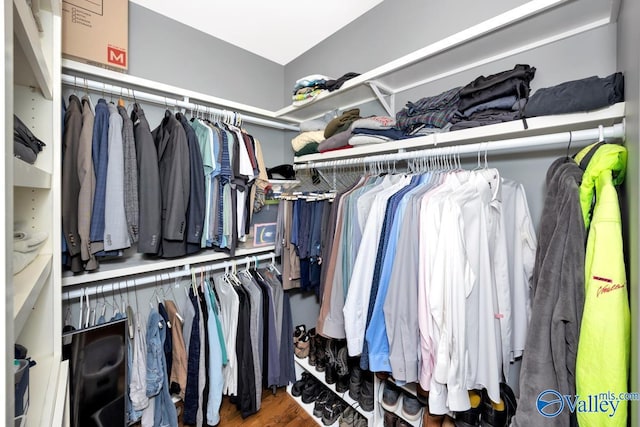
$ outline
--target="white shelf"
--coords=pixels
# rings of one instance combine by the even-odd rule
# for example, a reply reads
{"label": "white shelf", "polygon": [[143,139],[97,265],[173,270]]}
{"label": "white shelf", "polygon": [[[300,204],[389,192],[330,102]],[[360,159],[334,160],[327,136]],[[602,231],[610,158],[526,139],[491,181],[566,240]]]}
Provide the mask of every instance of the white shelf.
{"label": "white shelf", "polygon": [[52,254],[41,254],[30,264],[23,270],[14,276],[13,284],[14,294],[14,333],[16,337],[19,336],[41,292],[48,280],[51,271],[52,263]]}
{"label": "white shelf", "polygon": [[40,188],[47,189],[51,188],[51,182],[52,174],[24,161],[14,157],[13,162],[13,183],[14,187]]}
{"label": "white shelf", "polygon": [[[193,103],[198,104],[202,102],[244,113],[243,122],[258,124],[276,128],[298,131],[298,127],[285,119],[279,120],[268,120],[276,118],[273,111],[213,96],[166,84],[97,67],[68,59],[62,59],[62,68],[72,72],[73,76],[63,75],[61,81],[65,84],[79,86],[83,84],[90,89],[99,90],[103,93],[121,93],[121,88],[104,82],[111,82],[137,91],[136,98],[167,105],[167,98],[157,95],[162,93],[180,97],[169,100],[169,104],[189,109],[194,107]],[[90,80],[90,76],[96,76],[100,82]]]}
{"label": "white shelf", "polygon": [[[29,65],[34,78],[44,97],[50,100],[53,98],[53,89],[52,74],[44,52],[39,32],[36,26],[35,20],[32,14],[31,9],[25,0],[13,0],[14,8],[14,32],[24,55]],[[15,77],[22,78],[20,75]]]}
{"label": "white shelf", "polygon": [[[292,384],[287,385],[287,392],[296,402],[299,406],[303,408],[306,413],[315,421],[317,425],[322,426],[325,425],[316,419],[318,418],[313,414],[314,403],[307,404],[302,401],[300,397],[293,396],[291,392]],[[331,425],[333,427],[338,426],[338,421]]]}
{"label": "white shelf", "polygon": [[[367,83],[372,82],[391,95],[502,59],[533,49],[615,22],[617,15],[611,12],[616,3],[597,0],[533,0],[435,42],[347,81],[336,91],[325,93],[315,100],[300,106],[287,106],[277,111],[275,116],[299,122],[320,116],[335,108],[348,109],[377,98]],[[490,36],[491,43],[486,42]]]}
{"label": "white shelf", "polygon": [[457,145],[470,143],[495,141],[499,140],[532,136],[572,130],[578,130],[591,128],[601,125],[608,126],[621,122],[625,115],[625,103],[621,102],[605,108],[588,112],[527,118],[528,129],[524,128],[523,120],[519,120],[455,131],[436,134],[396,141],[358,146],[348,149],[295,157],[293,163],[304,163],[365,156],[375,154],[390,153],[451,145]]}
{"label": "white shelf", "polygon": [[37,355],[32,356],[32,360],[36,361],[36,365],[30,368],[29,375],[29,408],[27,412],[26,427],[51,425],[51,421],[54,414],[55,399],[53,397],[58,387],[58,379],[61,367],[60,356],[53,353],[39,356]]}
{"label": "white shelf", "polygon": [[76,275],[71,275],[72,273],[66,271],[67,276],[62,278],[62,286],[72,286],[106,280],[112,280],[119,278],[179,267],[190,265],[221,261],[259,254],[275,250],[275,246],[269,245],[270,246],[250,247],[246,247],[238,248],[235,252],[235,256],[232,258],[226,253],[207,250],[204,254],[179,258],[175,259],[164,260],[156,258],[143,259],[139,258],[135,260],[135,266],[130,258],[124,257],[122,261],[108,262],[101,263],[98,271],[91,273],[87,273]]}
{"label": "white shelf", "polygon": [[361,408],[359,403],[351,398],[347,392],[343,393],[338,392],[335,387],[335,384],[326,384],[324,377],[324,372],[320,372],[316,371],[315,367],[310,365],[308,361],[308,358],[300,359],[296,357],[295,362],[304,370],[312,375],[339,397],[363,416],[366,418],[370,425],[373,421],[373,411],[365,411]]}

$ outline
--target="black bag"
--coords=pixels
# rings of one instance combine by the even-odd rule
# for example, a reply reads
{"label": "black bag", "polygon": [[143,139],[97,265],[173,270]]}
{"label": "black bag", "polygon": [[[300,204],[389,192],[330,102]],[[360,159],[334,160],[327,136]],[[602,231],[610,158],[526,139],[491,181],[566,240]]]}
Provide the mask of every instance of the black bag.
{"label": "black bag", "polygon": [[31,164],[35,163],[38,154],[46,144],[35,136],[23,122],[14,114],[14,156]]}
{"label": "black bag", "polygon": [[480,76],[461,89],[458,110],[463,111],[474,106],[499,98],[507,96],[517,96],[518,100],[528,98],[530,91],[530,82],[534,78],[536,69],[528,65],[518,64],[512,69],[488,76]]}

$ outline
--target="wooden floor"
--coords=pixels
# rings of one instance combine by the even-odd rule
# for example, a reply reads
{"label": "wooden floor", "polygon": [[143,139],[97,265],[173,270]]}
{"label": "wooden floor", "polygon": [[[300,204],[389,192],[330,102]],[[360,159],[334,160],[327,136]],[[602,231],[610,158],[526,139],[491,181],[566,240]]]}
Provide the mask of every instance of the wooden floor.
{"label": "wooden floor", "polygon": [[255,414],[243,420],[235,405],[230,403],[228,397],[223,397],[223,400],[220,411],[220,420],[219,427],[231,427],[235,426],[258,427],[312,427],[318,425],[317,421],[306,413],[304,409],[300,407],[284,388],[279,388],[275,395],[271,392],[267,390],[263,391],[262,396],[261,409]]}

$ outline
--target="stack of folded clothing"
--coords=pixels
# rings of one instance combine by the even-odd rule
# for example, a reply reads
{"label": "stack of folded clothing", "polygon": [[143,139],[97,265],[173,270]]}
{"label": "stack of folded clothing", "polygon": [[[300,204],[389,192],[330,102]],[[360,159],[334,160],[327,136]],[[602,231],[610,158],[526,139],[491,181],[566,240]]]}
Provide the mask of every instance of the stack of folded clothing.
{"label": "stack of folded clothing", "polygon": [[624,101],[624,77],[620,71],[603,78],[593,76],[579,80],[569,81],[552,87],[539,89],[529,99],[524,110],[525,117],[582,112],[594,110]]}
{"label": "stack of folded clothing", "polygon": [[451,130],[456,130],[510,121],[523,117],[522,102],[528,98],[530,91],[530,82],[534,78],[536,69],[528,65],[518,64],[512,69],[488,76],[480,76],[461,89],[459,94],[460,98],[458,106],[458,111],[451,120],[452,125]]}
{"label": "stack of folded clothing", "polygon": [[30,234],[30,233],[22,231],[14,231],[13,252],[13,274],[17,274],[34,261],[38,254],[40,249],[47,239],[48,237],[48,233],[43,231]]}
{"label": "stack of folded clothing", "polygon": [[40,151],[41,151],[46,144],[36,137],[26,125],[14,114],[14,141],[13,145],[14,151],[14,156],[30,164],[34,164]]}
{"label": "stack of folded clothing", "polygon": [[354,146],[357,145],[372,144],[408,138],[409,136],[396,127],[396,119],[386,116],[373,116],[371,117],[363,118],[356,121],[351,125],[351,129],[352,135],[349,140],[349,144]]}
{"label": "stack of folded clothing", "polygon": [[319,130],[317,131],[312,131],[302,132],[294,138],[292,139],[291,143],[296,156],[300,156],[309,154],[318,153],[318,144],[324,140],[324,131]]}
{"label": "stack of folded clothing", "polygon": [[323,75],[316,74],[314,75],[307,76],[297,80],[294,86],[292,100],[294,105],[303,105],[312,101],[322,94],[329,92],[326,85],[327,81],[333,80],[331,78]]}
{"label": "stack of folded clothing", "polygon": [[359,109],[355,108],[344,112],[339,116],[330,121],[327,125],[324,131],[324,138],[329,138],[335,134],[349,129],[352,123],[361,118]]}
{"label": "stack of folded clothing", "polygon": [[334,91],[338,89],[347,81],[351,79],[360,75],[359,73],[349,72],[339,78],[334,80],[332,79],[326,81],[325,84],[326,89],[330,92]]}
{"label": "stack of folded clothing", "polygon": [[417,132],[437,132],[447,130],[450,126],[450,122],[458,110],[459,93],[461,88],[457,87],[444,92],[436,96],[430,97],[425,97],[415,102],[408,102],[405,108],[399,111],[396,115],[396,125],[402,132],[413,136],[417,136]]}

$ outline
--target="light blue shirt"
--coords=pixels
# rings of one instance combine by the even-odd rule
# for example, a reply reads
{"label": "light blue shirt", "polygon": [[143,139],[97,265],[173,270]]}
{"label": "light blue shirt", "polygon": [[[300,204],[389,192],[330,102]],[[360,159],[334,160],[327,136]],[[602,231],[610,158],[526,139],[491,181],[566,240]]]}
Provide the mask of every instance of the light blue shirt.
{"label": "light blue shirt", "polygon": [[208,371],[209,381],[208,400],[206,417],[208,425],[217,425],[220,421],[219,411],[221,406],[223,386],[223,378],[222,371],[223,367],[222,360],[222,351],[220,345],[220,340],[216,323],[216,317],[215,312],[211,298],[211,291],[207,282],[205,286],[204,294],[208,312],[207,327],[207,331],[209,343],[209,367]]}
{"label": "light blue shirt", "polygon": [[405,222],[406,213],[408,217],[407,207],[412,201],[412,195],[426,192],[431,174],[427,174],[420,177],[418,186],[407,193],[400,201],[393,221],[385,253],[382,260],[382,267],[379,284],[372,316],[366,331],[365,336],[368,348],[369,369],[374,372],[391,372],[389,344],[386,331],[386,326],[383,309],[385,300],[390,284],[390,280],[397,248],[398,240],[402,226]]}

